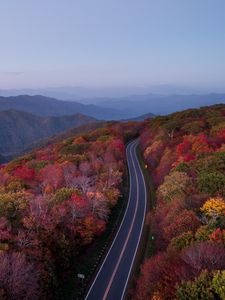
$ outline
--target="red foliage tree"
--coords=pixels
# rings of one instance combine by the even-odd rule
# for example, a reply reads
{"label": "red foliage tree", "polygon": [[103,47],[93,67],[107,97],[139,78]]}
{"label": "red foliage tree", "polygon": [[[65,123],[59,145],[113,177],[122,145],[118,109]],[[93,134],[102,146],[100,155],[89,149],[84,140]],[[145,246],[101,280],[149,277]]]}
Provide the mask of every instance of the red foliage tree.
{"label": "red foliage tree", "polygon": [[0,220],[0,242],[5,241],[7,241],[11,239],[12,237],[11,228],[10,224],[6,218],[5,217],[1,217]]}
{"label": "red foliage tree", "polygon": [[35,175],[35,170],[29,168],[25,166],[20,166],[22,167],[18,167],[15,171],[14,169],[13,176],[16,178],[21,179],[25,181],[30,181],[34,180],[36,173]]}
{"label": "red foliage tree", "polygon": [[0,253],[0,298],[3,299],[21,300],[40,299],[41,294],[39,285],[38,284],[38,276],[37,272],[33,266],[29,263],[28,263],[23,255],[19,253],[5,254],[7,253]]}
{"label": "red foliage tree", "polygon": [[192,231],[194,233],[200,225],[201,224],[194,212],[186,210],[184,210],[179,214],[169,226],[164,229],[165,235],[168,240],[171,240],[172,238],[177,236],[183,233],[188,231]]}
{"label": "red foliage tree", "polygon": [[151,299],[151,297],[157,289],[158,288],[158,284],[164,271],[164,270],[168,263],[168,257],[166,253],[160,253],[145,262],[141,268],[141,274],[138,280],[134,298],[136,300],[140,300]]}
{"label": "red foliage tree", "polygon": [[199,276],[201,270],[206,269],[210,271],[215,270],[220,270],[225,268],[225,249],[222,243],[203,242],[199,242],[199,243],[194,244],[187,248],[183,250],[182,254],[181,255],[182,260],[186,263],[191,270],[192,270],[193,276]]}
{"label": "red foliage tree", "polygon": [[62,169],[59,164],[54,163],[56,164],[50,164],[46,166],[42,169],[41,170],[39,174],[39,178],[40,184],[44,192],[47,188],[48,187],[54,191],[62,186],[63,180],[63,176]]}

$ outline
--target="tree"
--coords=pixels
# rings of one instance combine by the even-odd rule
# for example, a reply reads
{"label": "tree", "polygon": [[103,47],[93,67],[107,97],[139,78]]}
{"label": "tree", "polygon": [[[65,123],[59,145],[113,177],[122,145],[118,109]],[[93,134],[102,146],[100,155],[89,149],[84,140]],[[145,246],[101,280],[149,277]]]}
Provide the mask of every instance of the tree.
{"label": "tree", "polygon": [[195,232],[200,225],[200,222],[194,212],[186,210],[183,210],[174,220],[170,225],[165,228],[164,229],[165,235],[167,239],[167,240],[171,240],[171,239],[180,235],[186,232],[191,231],[192,233],[196,233]]}
{"label": "tree", "polygon": [[193,154],[198,156],[203,153],[211,153],[213,150],[210,146],[209,142],[207,138],[203,133],[200,134],[196,136],[192,136],[191,138],[192,144],[192,152]]}
{"label": "tree", "polygon": [[67,203],[69,203],[70,211],[71,217],[72,215],[73,222],[77,219],[75,218],[80,218],[85,217],[90,210],[88,204],[87,200],[86,199],[75,194],[73,194],[70,201]]}
{"label": "tree", "polygon": [[154,142],[149,146],[145,149],[144,153],[144,157],[146,161],[147,161],[151,168],[155,168],[157,165],[164,150],[165,146],[165,145],[161,140],[157,140]]}
{"label": "tree", "polygon": [[210,236],[209,235],[210,240],[220,242],[224,244],[225,246],[225,230],[220,230],[222,229],[218,228],[213,232],[212,232]]}
{"label": "tree", "polygon": [[168,263],[168,257],[166,253],[159,253],[153,257],[148,260],[145,261],[141,268],[141,274],[137,282],[137,286],[135,295],[134,299],[136,300],[140,300],[151,299],[151,295],[152,297],[156,291],[157,292],[158,285],[160,281],[162,274]]}
{"label": "tree", "polygon": [[183,281],[177,288],[177,292],[176,294],[178,299],[183,300],[194,300],[198,299],[202,300],[209,299],[215,300],[213,299],[221,299],[221,300],[225,299],[225,271],[207,272],[209,271],[205,270],[193,281],[186,281],[188,282]]}
{"label": "tree", "polygon": [[79,166],[79,170],[81,171],[82,175],[86,176],[90,176],[92,171],[91,168],[91,164],[89,162],[85,161],[83,162],[81,162]]}
{"label": "tree", "polygon": [[225,268],[225,249],[222,243],[214,243],[206,241],[207,242],[203,241],[204,242],[195,243],[189,247],[184,249],[181,255],[182,260],[186,263],[192,272],[194,276],[198,276],[202,270],[206,269],[210,271],[216,270],[220,270]]}
{"label": "tree", "polygon": [[70,187],[72,186],[73,178],[76,176],[77,168],[75,164],[70,162],[63,162],[65,163],[61,164],[62,172],[64,180],[65,185],[66,187]]}
{"label": "tree", "polygon": [[186,231],[188,232],[185,232],[176,237],[172,238],[168,247],[168,251],[179,251],[186,247],[190,246],[193,242],[194,241],[193,234],[191,231]]}
{"label": "tree", "polygon": [[197,241],[206,241],[210,239],[210,235],[213,231],[213,227],[212,229],[209,225],[204,225],[199,227],[195,234],[195,237]]}
{"label": "tree", "polygon": [[85,245],[91,243],[95,235],[100,235],[104,232],[105,228],[105,222],[102,220],[100,220],[93,215],[94,214],[90,214],[86,216],[82,222],[81,227],[80,225],[77,229],[78,234],[79,233],[82,240],[82,244]]}
{"label": "tree", "polygon": [[4,170],[2,169],[0,169],[0,186],[4,186],[3,187],[6,185],[9,178],[10,177],[8,173],[4,172]]}
{"label": "tree", "polygon": [[60,188],[63,182],[63,176],[61,167],[57,164],[50,164],[41,169],[41,170],[39,174],[39,178],[41,187],[42,187],[44,192],[46,191],[46,189],[50,187],[51,190],[54,191],[59,188]]}
{"label": "tree", "polygon": [[30,228],[36,232],[38,234],[43,229],[49,232],[50,232],[54,229],[55,223],[50,213],[50,209],[49,204],[46,197],[44,196],[39,195],[30,200],[29,213],[23,219],[23,223],[26,228]]}
{"label": "tree", "polygon": [[225,272],[224,270],[222,271],[217,271],[213,273],[212,285],[214,290],[221,300],[225,299]]}
{"label": "tree", "polygon": [[72,179],[72,181],[70,187],[80,189],[84,195],[88,193],[92,188],[95,184],[95,178],[94,176],[90,177],[86,176],[77,176]]}
{"label": "tree", "polygon": [[5,217],[9,220],[13,222],[14,221],[19,221],[19,220],[26,209],[28,205],[28,200],[29,196],[26,192],[22,191],[18,191],[20,192],[12,192],[0,193],[0,217]]}
{"label": "tree", "polygon": [[158,189],[158,196],[167,201],[170,201],[177,197],[182,198],[187,194],[187,191],[190,186],[191,182],[190,178],[184,173],[182,172],[174,171],[165,177],[165,179],[163,183]]}
{"label": "tree", "polygon": [[214,300],[215,296],[214,291],[212,285],[212,278],[211,274],[207,271],[203,271],[194,281],[191,281],[183,282],[178,286],[176,295],[179,300],[197,300],[195,299],[203,300],[207,299],[208,300]]}
{"label": "tree", "polygon": [[0,253],[0,298],[3,299],[21,300],[40,299],[41,294],[39,285],[38,284],[38,274],[37,269],[35,270],[34,266],[27,262],[25,258],[22,254],[18,253],[7,254],[5,253]]}
{"label": "tree", "polygon": [[177,149],[176,150],[178,156],[184,156],[188,154],[191,150],[192,145],[188,137],[189,136],[184,136],[183,141],[183,142],[177,145]]}
{"label": "tree", "polygon": [[172,166],[176,159],[176,154],[173,150],[168,147],[164,150],[164,151],[159,163],[156,169],[153,173],[152,175],[154,179],[154,182],[158,185],[162,183],[166,175],[168,175],[169,172],[172,167]]}
{"label": "tree", "polygon": [[58,204],[70,199],[72,195],[77,191],[71,188],[68,188],[64,187],[62,188],[57,190],[53,197],[52,196],[49,200],[51,204],[52,202],[52,205]]}
{"label": "tree", "polygon": [[197,180],[198,188],[201,193],[203,193],[208,194],[212,196],[219,195],[225,195],[225,177],[222,173],[218,172],[206,173],[207,172],[200,174]]}
{"label": "tree", "polygon": [[222,199],[224,198],[210,198],[210,199],[206,201],[200,210],[206,217],[211,218],[216,218],[225,214],[225,201]]}
{"label": "tree", "polygon": [[29,181],[27,182],[34,180],[35,176],[35,171],[32,169],[28,168],[25,166],[21,166],[19,167],[13,172],[13,176],[16,178],[21,179],[25,181]]}
{"label": "tree", "polygon": [[103,194],[97,191],[95,192],[89,192],[87,195],[91,211],[91,212],[99,218],[103,220],[107,220],[108,218],[109,213],[109,209],[108,205],[107,200]]}
{"label": "tree", "polygon": [[6,218],[5,217],[1,217],[0,220],[0,243],[3,242],[10,240],[12,237],[11,232],[11,228],[10,224]]}

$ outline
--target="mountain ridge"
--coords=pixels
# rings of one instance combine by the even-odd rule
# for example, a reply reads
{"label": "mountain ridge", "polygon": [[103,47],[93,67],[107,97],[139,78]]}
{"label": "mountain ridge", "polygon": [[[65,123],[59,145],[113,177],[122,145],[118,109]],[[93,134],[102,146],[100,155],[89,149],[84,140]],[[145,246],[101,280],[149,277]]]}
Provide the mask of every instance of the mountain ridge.
{"label": "mountain ridge", "polygon": [[10,156],[21,152],[30,144],[35,141],[54,135],[58,133],[69,129],[75,127],[89,123],[97,122],[98,121],[94,118],[80,114],[81,113],[68,116],[50,117],[43,117],[22,111],[19,111],[14,109],[10,109],[5,111],[0,111],[0,155],[4,156]]}
{"label": "mountain ridge", "polygon": [[4,111],[9,109],[13,109],[35,114],[41,116],[53,116],[72,115],[76,113],[80,113],[98,119],[105,119],[109,120],[114,119],[119,119],[124,117],[127,115],[122,113],[118,110],[110,108],[99,107],[93,104],[86,105],[78,102],[65,101],[39,95],[34,96],[24,95],[19,95],[21,96],[5,97],[0,96],[0,111]]}

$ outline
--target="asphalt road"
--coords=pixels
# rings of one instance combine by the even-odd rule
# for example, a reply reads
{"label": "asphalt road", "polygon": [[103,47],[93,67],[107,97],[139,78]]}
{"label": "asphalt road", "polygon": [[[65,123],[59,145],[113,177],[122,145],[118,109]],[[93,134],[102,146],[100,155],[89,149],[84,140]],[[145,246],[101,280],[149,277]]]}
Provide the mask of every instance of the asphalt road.
{"label": "asphalt road", "polygon": [[127,159],[130,177],[130,192],[127,207],[123,219],[112,244],[86,296],[85,300],[119,300],[124,298],[128,282],[132,269],[134,261],[138,248],[142,232],[146,210],[146,203],[147,199],[145,182],[136,154],[137,141],[132,141],[127,147],[126,151],[127,155]]}

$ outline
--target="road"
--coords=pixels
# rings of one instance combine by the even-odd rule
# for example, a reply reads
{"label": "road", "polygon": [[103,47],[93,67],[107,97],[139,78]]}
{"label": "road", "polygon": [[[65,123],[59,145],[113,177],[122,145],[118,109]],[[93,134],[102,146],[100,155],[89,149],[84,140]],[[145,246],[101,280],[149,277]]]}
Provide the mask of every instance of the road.
{"label": "road", "polygon": [[128,167],[130,178],[130,192],[127,207],[123,219],[111,246],[86,296],[85,300],[119,300],[125,297],[128,282],[132,269],[134,261],[138,248],[143,228],[146,209],[146,205],[147,199],[145,181],[136,154],[136,150],[138,142],[135,140],[128,144],[126,150]]}

